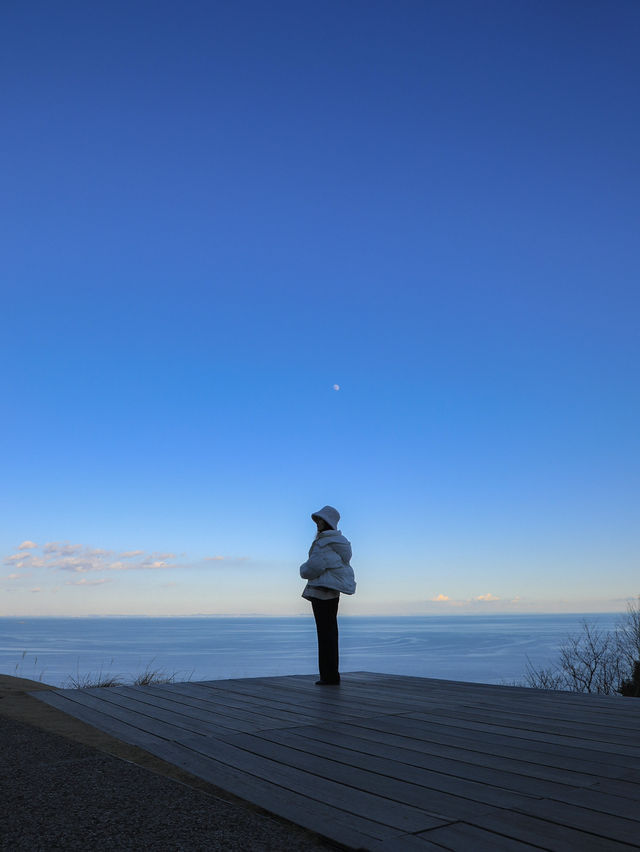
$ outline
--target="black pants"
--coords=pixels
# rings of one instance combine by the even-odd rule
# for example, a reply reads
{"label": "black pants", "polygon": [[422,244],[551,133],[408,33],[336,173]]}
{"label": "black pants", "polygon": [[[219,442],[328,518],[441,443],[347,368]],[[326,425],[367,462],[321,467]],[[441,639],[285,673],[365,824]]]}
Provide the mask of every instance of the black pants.
{"label": "black pants", "polygon": [[340,682],[339,667],[338,632],[337,617],[339,598],[337,597],[332,599],[324,600],[313,598],[311,600],[316,625],[318,642],[318,655],[320,679],[327,682]]}

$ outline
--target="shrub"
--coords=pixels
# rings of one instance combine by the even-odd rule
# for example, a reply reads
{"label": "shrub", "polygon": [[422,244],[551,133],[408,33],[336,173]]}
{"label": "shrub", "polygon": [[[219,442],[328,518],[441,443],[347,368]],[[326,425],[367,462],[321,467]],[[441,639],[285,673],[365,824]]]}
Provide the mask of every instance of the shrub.
{"label": "shrub", "polygon": [[618,690],[621,695],[629,697],[640,697],[640,660],[634,662],[632,678],[628,679],[623,679]]}
{"label": "shrub", "polygon": [[581,634],[568,636],[560,648],[558,664],[547,668],[536,669],[528,662],[525,677],[526,686],[541,689],[551,689],[585,693],[612,694],[619,693],[626,696],[640,696],[640,597],[627,605],[627,612],[613,631],[602,631],[594,624],[583,621]]}

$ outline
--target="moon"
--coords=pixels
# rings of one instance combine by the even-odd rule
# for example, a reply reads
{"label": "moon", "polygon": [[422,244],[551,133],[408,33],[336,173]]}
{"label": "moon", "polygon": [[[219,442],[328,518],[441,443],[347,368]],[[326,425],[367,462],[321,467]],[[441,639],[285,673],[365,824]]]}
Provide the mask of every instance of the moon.
{"label": "moon", "polygon": [[338,384],[334,384],[333,386],[333,390],[335,391],[339,391],[340,389],[340,385]]}

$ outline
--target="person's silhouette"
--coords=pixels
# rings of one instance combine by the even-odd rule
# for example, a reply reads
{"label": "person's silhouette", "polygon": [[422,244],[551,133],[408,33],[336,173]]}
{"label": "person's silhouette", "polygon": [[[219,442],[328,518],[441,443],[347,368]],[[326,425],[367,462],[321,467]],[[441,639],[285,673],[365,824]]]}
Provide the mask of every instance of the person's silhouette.
{"label": "person's silhouette", "polygon": [[337,617],[340,593],[353,594],[356,588],[354,573],[350,563],[352,552],[350,543],[337,528],[340,517],[339,511],[330,506],[326,506],[311,515],[317,527],[317,533],[310,548],[307,561],[300,566],[300,576],[308,581],[302,595],[311,602],[317,630],[318,645],[319,679],[316,685],[336,685],[340,683],[339,664],[339,639]]}

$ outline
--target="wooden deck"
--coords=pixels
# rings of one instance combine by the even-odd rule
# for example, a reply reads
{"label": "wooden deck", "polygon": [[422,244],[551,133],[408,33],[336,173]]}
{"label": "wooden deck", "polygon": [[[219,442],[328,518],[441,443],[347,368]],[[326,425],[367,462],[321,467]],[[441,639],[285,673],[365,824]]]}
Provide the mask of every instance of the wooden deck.
{"label": "wooden deck", "polygon": [[393,852],[447,849],[478,852],[537,848],[580,852],[640,848],[640,700],[582,695],[360,672],[344,674],[341,687],[316,687],[311,675],[172,684],[164,686],[42,691],[32,695],[127,742],[136,745],[274,813],[352,848]]}

